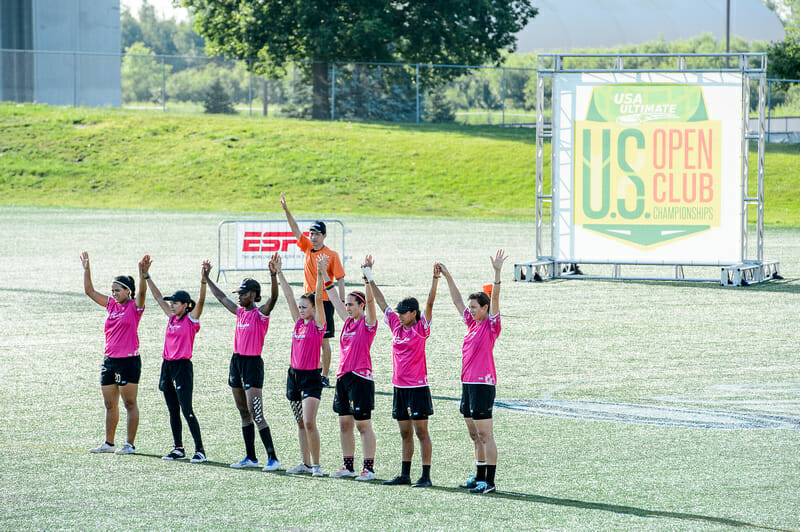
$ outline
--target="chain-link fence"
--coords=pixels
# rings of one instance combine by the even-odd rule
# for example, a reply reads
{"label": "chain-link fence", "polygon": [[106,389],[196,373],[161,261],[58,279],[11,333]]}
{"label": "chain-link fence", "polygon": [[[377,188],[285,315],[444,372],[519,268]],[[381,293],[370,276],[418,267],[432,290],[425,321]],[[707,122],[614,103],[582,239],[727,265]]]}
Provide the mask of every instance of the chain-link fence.
{"label": "chain-link fence", "polygon": [[[385,63],[327,63],[322,65],[305,62],[289,63],[279,75],[268,77],[255,74],[254,62],[207,57],[164,56],[151,54],[108,54],[0,49],[0,99],[8,101],[34,101],[56,105],[105,106],[176,112],[234,112],[255,116],[272,116],[350,120],[534,126],[536,121],[536,57],[530,56],[530,67],[478,67]],[[769,79],[767,97],[768,115],[767,126],[769,142],[800,142],[800,80]],[[757,104],[757,96],[750,95],[751,106]]]}

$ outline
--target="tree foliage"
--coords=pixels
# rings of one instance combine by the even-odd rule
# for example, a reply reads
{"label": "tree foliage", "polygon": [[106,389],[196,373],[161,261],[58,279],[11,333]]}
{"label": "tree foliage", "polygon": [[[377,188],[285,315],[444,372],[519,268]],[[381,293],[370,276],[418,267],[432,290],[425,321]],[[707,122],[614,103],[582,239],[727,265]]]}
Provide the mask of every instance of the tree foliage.
{"label": "tree foliage", "polygon": [[[328,64],[333,61],[434,63],[477,65],[500,62],[503,49],[514,49],[515,36],[537,12],[529,0],[449,0],[402,2],[387,0],[184,0],[184,5],[193,9],[196,29],[205,37],[209,52],[237,58],[259,58],[256,68],[270,74],[278,73],[290,61],[307,61],[304,74],[312,79],[314,99],[312,114],[316,119],[328,117]],[[437,80],[425,80],[429,86]]]}
{"label": "tree foliage", "polygon": [[168,55],[199,56],[204,55],[205,42],[203,38],[195,32],[189,22],[182,21],[178,22],[173,19],[159,19],[156,15],[155,7],[144,0],[136,18],[127,8],[123,10],[120,17],[121,29],[121,47],[123,51],[136,42],[141,42],[148,48],[158,55]]}

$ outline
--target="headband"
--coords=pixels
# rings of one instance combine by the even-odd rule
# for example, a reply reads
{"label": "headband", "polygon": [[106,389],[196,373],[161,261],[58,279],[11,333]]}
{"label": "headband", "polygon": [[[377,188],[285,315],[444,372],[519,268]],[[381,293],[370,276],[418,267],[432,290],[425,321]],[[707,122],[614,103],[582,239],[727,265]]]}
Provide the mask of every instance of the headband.
{"label": "headband", "polygon": [[363,303],[365,303],[365,299],[359,294],[356,292],[352,292],[347,295],[349,295],[353,296],[359,300]]}
{"label": "headband", "polygon": [[124,282],[121,280],[114,280],[112,284],[114,283],[119,284],[130,291],[133,292],[133,289]]}

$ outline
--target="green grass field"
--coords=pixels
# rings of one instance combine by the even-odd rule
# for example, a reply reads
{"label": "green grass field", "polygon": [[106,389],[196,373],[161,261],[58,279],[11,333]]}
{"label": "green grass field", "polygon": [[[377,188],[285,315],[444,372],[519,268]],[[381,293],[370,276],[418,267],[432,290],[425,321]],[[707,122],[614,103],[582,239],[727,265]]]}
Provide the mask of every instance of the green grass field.
{"label": "green grass field", "polygon": [[[98,384],[105,311],[83,294],[79,251],[90,251],[95,287],[107,293],[113,275],[132,274],[143,253],[154,256],[152,276],[164,293],[181,288],[197,294],[200,260],[216,258],[216,224],[224,218],[281,218],[271,191],[244,213],[131,210],[122,207],[146,207],[144,187],[137,196],[121,190],[115,210],[1,206],[0,352],[0,530],[223,530],[246,528],[276,530],[515,530],[725,530],[733,527],[772,530],[800,529],[800,479],[797,474],[800,419],[800,366],[796,320],[800,312],[800,228],[767,228],[765,258],[780,261],[786,280],[731,290],[712,283],[670,283],[569,280],[514,284],[512,264],[534,259],[532,221],[426,217],[413,218],[344,215],[324,205],[314,214],[340,217],[346,225],[348,256],[375,255],[375,276],[391,304],[408,294],[424,299],[435,259],[447,263],[463,292],[475,290],[490,276],[489,254],[501,246],[511,255],[503,274],[501,307],[504,327],[495,350],[499,376],[498,401],[550,410],[552,416],[498,407],[494,419],[499,449],[498,494],[480,498],[453,488],[473,470],[472,448],[458,410],[461,341],[464,331],[445,287],[439,289],[427,353],[435,413],[431,421],[434,489],[420,490],[332,479],[291,478],[281,473],[231,470],[227,465],[244,455],[238,418],[226,381],[235,319],[213,299],[207,304],[195,349],[195,406],[211,463],[168,463],[159,458],[171,448],[167,411],[156,385],[166,319],[150,296],[139,330],[143,359],[137,456],[91,455],[86,451],[103,440],[103,407]],[[299,459],[295,425],[284,395],[292,323],[284,300],[277,305],[265,343],[265,408],[283,465],[291,468]],[[391,415],[390,333],[381,325],[372,350],[378,392],[374,420],[378,441],[376,469],[380,478],[392,478],[399,470],[399,436]],[[338,428],[330,390],[324,392],[319,417],[325,473],[340,468]],[[617,421],[599,421],[579,412],[593,409]],[[226,289],[232,290],[242,275],[231,274]],[[344,264],[353,282],[356,260]],[[289,272],[289,279],[299,284],[301,272]],[[257,207],[269,203],[272,212],[257,213]],[[123,412],[117,442],[125,437]],[[411,474],[420,473],[417,452]],[[645,424],[642,410],[655,412]],[[297,207],[298,219],[312,213]]]}
{"label": "green grass field", "polygon": [[[0,204],[151,209],[252,211],[277,208],[272,199],[283,190],[296,208],[350,214],[524,218],[534,212],[535,146],[534,129],[455,125],[319,122],[286,119],[137,111],[60,108],[2,103],[0,113]],[[800,185],[800,145],[771,144],[766,153],[766,224],[800,226],[800,202],[795,201]],[[756,195],[756,146],[750,151],[750,195]],[[545,190],[549,192],[550,152],[546,143],[544,156]],[[750,221],[755,221],[755,208],[749,209]]]}

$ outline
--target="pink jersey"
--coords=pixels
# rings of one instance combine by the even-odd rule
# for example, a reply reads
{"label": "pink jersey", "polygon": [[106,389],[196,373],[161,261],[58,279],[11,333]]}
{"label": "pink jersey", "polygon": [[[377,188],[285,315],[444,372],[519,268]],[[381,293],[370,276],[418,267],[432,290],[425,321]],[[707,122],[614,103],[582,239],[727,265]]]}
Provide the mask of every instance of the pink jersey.
{"label": "pink jersey", "polygon": [[297,370],[312,370],[320,368],[320,355],[322,342],[326,329],[326,325],[317,326],[313,318],[307,322],[300,318],[295,325],[293,333],[290,363],[291,367]]}
{"label": "pink jersey", "polygon": [[108,315],[104,326],[106,340],[105,355],[112,358],[121,358],[135,356],[139,356],[139,342],[137,330],[144,308],[136,308],[134,300],[129,300],[121,305],[116,302],[113,297],[108,297],[107,307]]}
{"label": "pink jersey", "polygon": [[461,383],[474,384],[485,384],[496,385],[497,377],[494,361],[493,350],[495,342],[501,331],[501,322],[499,313],[480,322],[475,321],[470,314],[469,309],[465,307],[463,321],[468,327],[468,331],[464,339],[462,351],[463,355]]}
{"label": "pink jersey", "polygon": [[167,327],[163,355],[164,360],[192,359],[194,337],[201,327],[199,321],[192,318],[191,314],[185,314],[180,320],[174,313],[170,318]]}
{"label": "pink jersey", "polygon": [[392,382],[395,387],[420,387],[428,385],[425,349],[425,343],[430,334],[430,325],[423,313],[418,322],[410,328],[406,328],[400,323],[400,319],[391,307],[387,307],[384,317],[384,321],[390,328],[393,334],[392,350],[393,354],[393,375]]}
{"label": "pink jersey", "polygon": [[366,325],[366,317],[362,318],[356,321],[349,317],[345,322],[340,336],[340,360],[337,378],[347,373],[352,372],[369,380],[373,380],[370,349],[377,331],[377,322],[371,326]]}
{"label": "pink jersey", "polygon": [[257,307],[248,311],[241,307],[238,307],[236,315],[237,315],[234,345],[234,352],[242,356],[261,356],[265,337],[268,329],[269,321],[269,316],[264,316]]}

